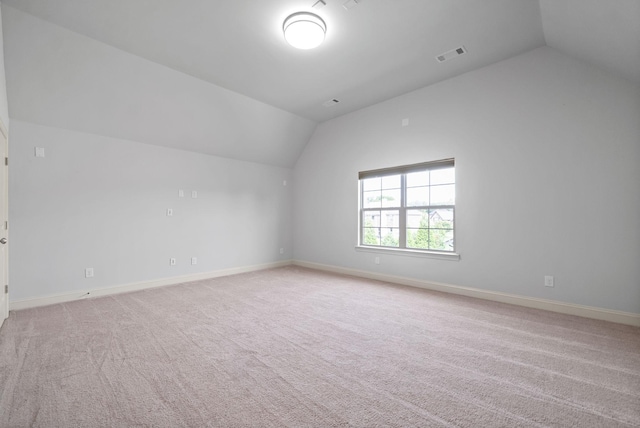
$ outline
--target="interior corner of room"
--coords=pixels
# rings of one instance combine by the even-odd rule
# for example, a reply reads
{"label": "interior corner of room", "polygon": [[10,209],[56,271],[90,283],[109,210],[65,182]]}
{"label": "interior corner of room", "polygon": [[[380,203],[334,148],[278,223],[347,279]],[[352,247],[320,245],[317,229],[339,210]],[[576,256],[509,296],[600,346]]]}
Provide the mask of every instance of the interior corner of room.
{"label": "interior corner of room", "polygon": [[[469,2],[388,0],[252,1],[0,0],[0,149],[4,150],[0,203],[0,378],[0,425],[62,426],[83,425],[286,426],[638,426],[640,293],[640,1],[526,0]],[[21,373],[21,362],[32,356],[43,358]],[[88,411],[81,407],[86,394],[98,394]],[[294,40],[305,25],[313,32],[304,40]],[[151,360],[166,364],[158,372],[145,365]],[[85,345],[68,345],[69,334]]]}
{"label": "interior corner of room", "polygon": [[[640,181],[638,76],[635,58],[622,58],[623,48],[610,49],[607,65],[591,59],[601,47],[593,42],[590,51],[582,54],[575,40],[563,35],[563,25],[581,35],[569,8],[584,8],[584,20],[599,13],[566,0],[566,10],[549,1],[518,1],[504,12],[504,23],[488,3],[484,19],[495,20],[496,31],[507,32],[514,17],[522,20],[511,56],[498,58],[505,46],[483,46],[478,39],[465,40],[464,55],[439,64],[434,58],[413,60],[430,75],[423,86],[405,93],[388,79],[388,89],[371,87],[368,106],[362,95],[345,89],[328,104],[283,92],[281,100],[251,79],[245,79],[246,93],[229,89],[243,80],[215,83],[215,74],[195,76],[215,60],[208,57],[188,71],[162,64],[167,57],[141,42],[89,26],[110,18],[105,10],[92,11],[81,20],[55,13],[51,5],[2,1],[3,53],[0,119],[9,132],[10,307],[17,308],[84,297],[89,293],[105,293],[296,262],[417,281],[472,289],[485,296],[505,294],[576,306],[635,316],[640,315],[639,252]],[[459,262],[353,250],[358,239],[357,172],[445,158],[456,158],[456,244]],[[317,61],[344,55],[335,39],[361,16],[374,16],[389,5],[353,1],[348,8],[326,2],[312,9],[326,18],[326,40],[317,52],[304,51],[305,67],[318,67]],[[269,52],[281,61],[299,53],[284,43]],[[264,4],[251,11],[238,3],[235,7],[247,15],[276,13]],[[637,41],[637,21],[618,23]],[[165,41],[150,23],[136,30]],[[544,276],[554,276],[555,287],[544,287]],[[174,7],[158,13],[189,15]],[[377,47],[371,42],[361,54],[371,55]],[[389,76],[386,64],[380,64],[374,71]],[[357,83],[345,74],[340,87]],[[257,54],[253,46],[235,59]],[[289,74],[291,87],[306,82],[296,78]],[[166,52],[180,48],[179,39]],[[443,4],[437,13],[450,14]],[[354,47],[344,39],[342,49]]]}

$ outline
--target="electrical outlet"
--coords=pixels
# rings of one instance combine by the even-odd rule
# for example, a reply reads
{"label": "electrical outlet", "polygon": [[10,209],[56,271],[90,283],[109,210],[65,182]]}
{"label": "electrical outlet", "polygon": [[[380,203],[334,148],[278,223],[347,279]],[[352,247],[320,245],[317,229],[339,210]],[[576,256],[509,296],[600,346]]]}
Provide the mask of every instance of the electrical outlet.
{"label": "electrical outlet", "polygon": [[85,271],[85,276],[86,278],[90,278],[94,277],[94,269],[92,268],[86,268]]}
{"label": "electrical outlet", "polygon": [[554,287],[554,277],[552,276],[545,276],[544,279],[544,285],[547,287]]}
{"label": "electrical outlet", "polygon": [[381,264],[380,263],[380,257],[376,256],[374,259],[374,263],[377,265]]}
{"label": "electrical outlet", "polygon": [[173,210],[171,209],[167,209],[167,216],[169,217],[173,216]]}
{"label": "electrical outlet", "polygon": [[191,193],[191,197],[194,199],[198,198],[198,192],[195,190],[194,189]]}
{"label": "electrical outlet", "polygon": [[197,257],[192,257],[191,260],[191,264],[193,265],[197,265]]}
{"label": "electrical outlet", "polygon": [[280,248],[279,251],[280,254],[284,254],[284,248]]}
{"label": "electrical outlet", "polygon": [[177,258],[170,258],[170,264],[171,266],[175,266],[177,264],[176,259]]}
{"label": "electrical outlet", "polygon": [[184,198],[184,191],[183,189],[179,189],[178,196],[182,198],[183,196]]}

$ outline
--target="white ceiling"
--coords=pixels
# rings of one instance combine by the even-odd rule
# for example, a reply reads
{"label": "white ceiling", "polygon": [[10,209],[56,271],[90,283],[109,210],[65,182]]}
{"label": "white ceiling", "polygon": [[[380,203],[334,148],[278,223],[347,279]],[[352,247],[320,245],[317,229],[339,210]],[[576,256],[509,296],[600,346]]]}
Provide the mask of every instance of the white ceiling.
{"label": "white ceiling", "polygon": [[566,54],[577,58],[636,83],[640,85],[640,0],[540,0],[543,27],[546,41],[548,45]]}
{"label": "white ceiling", "polygon": [[[282,36],[282,21],[292,12],[311,9],[315,0],[180,0],[1,0],[6,4],[50,22],[139,56],[317,122],[331,118],[504,59],[546,44],[559,50],[636,82],[640,82],[640,0],[360,0],[355,8],[346,11],[342,4],[347,0],[325,0],[327,5],[316,12],[326,21],[328,29],[325,44],[313,51],[299,51],[287,45]],[[461,45],[467,48],[468,54],[441,64],[434,57]],[[335,97],[341,102],[333,107],[324,107],[321,103]]]}

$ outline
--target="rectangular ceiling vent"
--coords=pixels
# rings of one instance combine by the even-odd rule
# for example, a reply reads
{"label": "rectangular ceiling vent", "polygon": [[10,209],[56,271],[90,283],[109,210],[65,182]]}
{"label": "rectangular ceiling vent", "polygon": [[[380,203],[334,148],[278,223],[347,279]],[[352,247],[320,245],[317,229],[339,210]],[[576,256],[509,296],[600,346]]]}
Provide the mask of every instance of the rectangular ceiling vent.
{"label": "rectangular ceiling vent", "polygon": [[331,107],[338,104],[340,102],[339,100],[334,98],[335,99],[333,99],[323,102],[323,106],[327,107]]}
{"label": "rectangular ceiling vent", "polygon": [[451,50],[444,53],[440,55],[436,56],[437,61],[441,63],[445,62],[464,54],[468,52],[464,46],[460,46],[460,47]]}
{"label": "rectangular ceiling vent", "polygon": [[362,0],[347,0],[343,5],[344,9],[349,10],[350,10],[356,7]]}

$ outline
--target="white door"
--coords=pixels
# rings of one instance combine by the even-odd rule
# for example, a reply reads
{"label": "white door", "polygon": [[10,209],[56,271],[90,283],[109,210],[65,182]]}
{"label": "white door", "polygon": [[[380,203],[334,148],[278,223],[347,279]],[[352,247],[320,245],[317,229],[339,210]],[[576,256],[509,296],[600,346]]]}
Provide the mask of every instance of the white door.
{"label": "white door", "polygon": [[7,242],[8,236],[8,164],[8,147],[7,132],[0,120],[0,168],[2,168],[0,175],[0,297],[0,327],[9,314],[8,278],[8,246]]}

